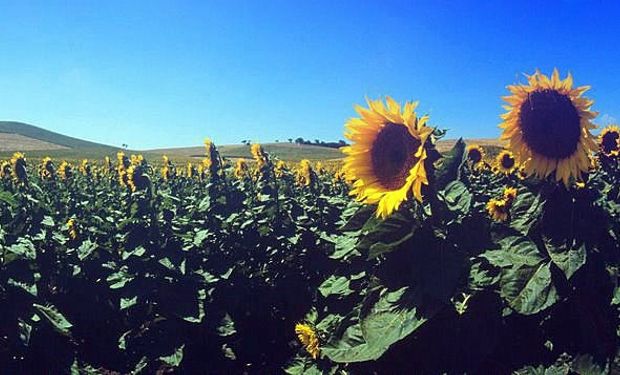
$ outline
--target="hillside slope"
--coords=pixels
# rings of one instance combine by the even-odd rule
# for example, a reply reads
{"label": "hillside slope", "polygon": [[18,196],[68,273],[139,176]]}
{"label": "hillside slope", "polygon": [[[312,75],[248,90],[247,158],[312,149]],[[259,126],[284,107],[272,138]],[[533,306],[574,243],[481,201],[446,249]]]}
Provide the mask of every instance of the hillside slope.
{"label": "hillside slope", "polygon": [[[53,132],[39,127],[24,123],[11,121],[0,121],[0,141],[2,140],[2,136],[6,137],[6,134],[16,134],[20,136],[29,138],[65,148],[75,149],[80,148],[90,148],[111,147],[109,146],[72,137]],[[16,150],[7,150],[10,151],[18,151]]]}
{"label": "hillside slope", "polygon": [[[344,157],[338,149],[311,145],[303,145],[291,143],[268,143],[261,146],[270,154],[282,160],[293,161],[304,159],[318,160],[337,159]],[[204,147],[187,147],[185,148],[176,148],[149,150],[148,152],[156,154],[165,154],[171,157],[175,157],[198,158],[204,156]],[[246,145],[218,145],[218,150],[223,157],[234,158],[251,158],[250,147]]]}

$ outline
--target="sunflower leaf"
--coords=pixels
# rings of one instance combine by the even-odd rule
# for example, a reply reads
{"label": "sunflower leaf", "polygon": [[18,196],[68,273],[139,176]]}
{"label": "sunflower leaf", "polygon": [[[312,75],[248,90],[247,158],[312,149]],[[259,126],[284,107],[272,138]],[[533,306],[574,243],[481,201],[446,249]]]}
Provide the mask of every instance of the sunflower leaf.
{"label": "sunflower leaf", "polygon": [[440,160],[440,164],[435,173],[435,183],[438,190],[445,188],[450,182],[458,179],[460,169],[464,162],[465,158],[465,143],[462,138],[459,138],[451,150]]}

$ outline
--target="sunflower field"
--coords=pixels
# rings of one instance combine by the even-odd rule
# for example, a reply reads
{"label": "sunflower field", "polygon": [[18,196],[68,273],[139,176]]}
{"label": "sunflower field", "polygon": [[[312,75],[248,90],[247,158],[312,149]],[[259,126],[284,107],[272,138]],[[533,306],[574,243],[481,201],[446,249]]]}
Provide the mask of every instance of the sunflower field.
{"label": "sunflower field", "polygon": [[223,160],[212,141],[206,140],[204,159],[181,166],[165,157],[152,163],[141,156],[118,153],[115,160],[68,162],[46,158],[34,161],[19,152],[0,164],[0,369],[11,374],[350,374],[442,373],[505,374],[620,374],[620,128],[610,125],[595,137],[593,102],[583,96],[588,87],[574,87],[571,75],[562,80],[556,70],[549,76],[536,72],[523,84],[510,86],[501,128],[506,147],[492,157],[481,147],[459,140],[450,152],[440,154],[434,145],[447,133],[430,125],[430,117],[416,114],[417,102],[399,103],[388,97],[356,107],[359,116],[347,121],[345,135],[349,140],[343,163],[287,163],[269,156],[259,144],[251,145],[252,160]]}

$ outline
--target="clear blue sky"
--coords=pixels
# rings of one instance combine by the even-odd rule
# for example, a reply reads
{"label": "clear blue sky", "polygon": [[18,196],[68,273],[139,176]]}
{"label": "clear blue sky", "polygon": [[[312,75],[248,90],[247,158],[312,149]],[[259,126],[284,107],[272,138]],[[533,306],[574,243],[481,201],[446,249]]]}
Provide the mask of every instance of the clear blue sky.
{"label": "clear blue sky", "polygon": [[354,115],[353,104],[388,94],[400,101],[420,99],[420,111],[431,114],[431,123],[450,129],[449,137],[496,137],[505,85],[523,80],[522,73],[532,73],[537,67],[549,74],[554,67],[573,73],[577,84],[589,84],[601,124],[620,119],[620,6],[618,1],[352,1],[292,1],[288,0],[222,1],[52,1],[0,0],[0,119],[23,121],[65,134],[118,146],[125,142],[135,149],[157,147],[199,145],[207,135],[219,144],[236,143],[243,139],[265,142],[299,136],[309,139],[336,140],[342,138],[344,121]]}

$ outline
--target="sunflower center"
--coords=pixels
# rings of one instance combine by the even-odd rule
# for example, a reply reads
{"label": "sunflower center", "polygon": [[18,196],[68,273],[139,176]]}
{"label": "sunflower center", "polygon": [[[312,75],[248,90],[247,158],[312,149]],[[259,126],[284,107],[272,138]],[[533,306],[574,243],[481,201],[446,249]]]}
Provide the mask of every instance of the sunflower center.
{"label": "sunflower center", "polygon": [[514,158],[509,155],[503,155],[502,159],[501,160],[502,167],[507,169],[511,168],[515,165],[515,161]]}
{"label": "sunflower center", "polygon": [[618,149],[619,148],[618,141],[619,135],[616,131],[612,131],[603,135],[601,144],[603,149],[604,154],[605,153],[609,153]]}
{"label": "sunflower center", "polygon": [[372,146],[371,155],[372,165],[374,173],[380,183],[387,189],[394,190],[401,188],[405,183],[411,169],[418,160],[415,155],[421,144],[421,141],[411,135],[406,126],[401,124],[387,123],[378,134]]}
{"label": "sunflower center", "polygon": [[468,159],[472,161],[475,164],[481,161],[482,159],[482,154],[479,149],[475,148],[471,148],[473,149],[470,149],[467,155]]}
{"label": "sunflower center", "polygon": [[520,107],[520,126],[525,144],[533,151],[543,156],[553,159],[563,159],[572,155],[576,150],[579,143],[581,130],[579,113],[569,97],[554,90],[546,89],[532,92]]}

